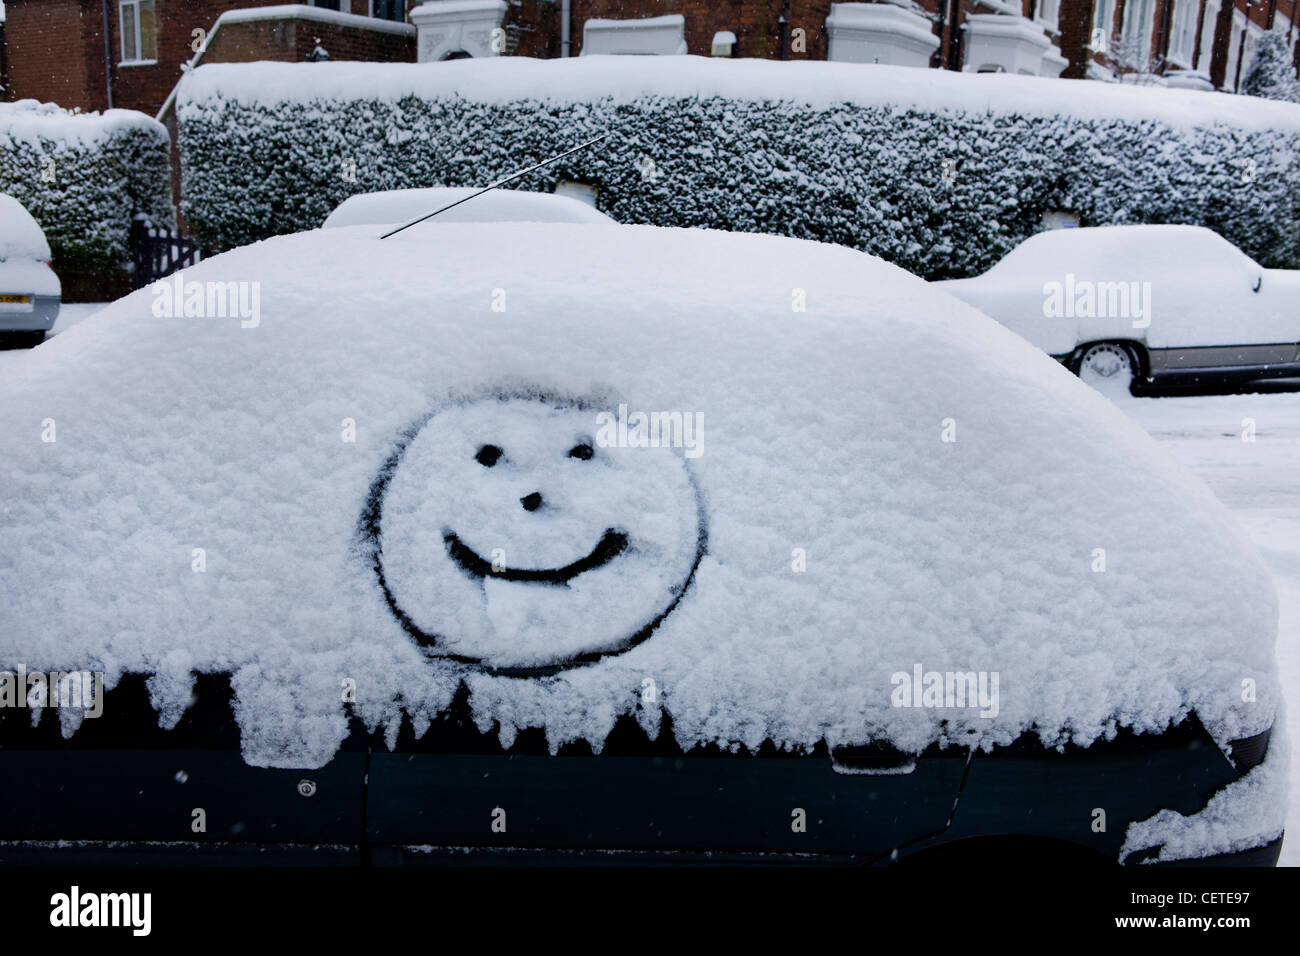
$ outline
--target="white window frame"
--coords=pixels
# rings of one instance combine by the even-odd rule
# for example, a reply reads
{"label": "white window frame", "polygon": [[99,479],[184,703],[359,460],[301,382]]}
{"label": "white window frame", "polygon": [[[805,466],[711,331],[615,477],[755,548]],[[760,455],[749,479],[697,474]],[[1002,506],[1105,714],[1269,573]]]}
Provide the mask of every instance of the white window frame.
{"label": "white window frame", "polygon": [[1200,43],[1200,57],[1195,67],[1199,72],[1208,76],[1213,49],[1217,21],[1221,8],[1221,0],[1206,0]]}
{"label": "white window frame", "polygon": [[1227,68],[1225,72],[1224,83],[1226,88],[1236,91],[1238,84],[1236,75],[1241,39],[1241,35],[1245,29],[1246,17],[1240,10],[1234,10],[1232,25],[1230,33]]}
{"label": "white window frame", "polygon": [[1200,0],[1173,0],[1174,4],[1173,14],[1170,21],[1170,39],[1167,60],[1174,65],[1183,69],[1191,70],[1196,38],[1196,22],[1200,7]]}
{"label": "white window frame", "polygon": [[1240,79],[1235,88],[1240,89],[1240,81],[1244,81],[1248,72],[1252,67],[1258,47],[1259,38],[1263,36],[1265,31],[1251,20],[1246,19],[1244,24],[1245,42],[1241,52],[1241,68]]}
{"label": "white window frame", "polygon": [[[157,14],[154,0],[119,0],[118,6],[119,18],[119,37],[120,57],[119,65],[151,65],[157,63]],[[143,56],[143,33],[141,25],[140,9],[147,2],[154,10],[154,54],[151,58]],[[128,34],[134,46],[136,55],[128,57],[127,48]],[[131,8],[132,30],[128,33],[126,21],[126,10]]]}
{"label": "white window frame", "polygon": [[[1089,35],[1088,48],[1093,51],[1110,55],[1115,28],[1114,23],[1117,0],[1096,0],[1092,25],[1092,29]],[[1098,30],[1103,31],[1104,46],[1100,48],[1092,46],[1093,38]]]}
{"label": "white window frame", "polygon": [[[1151,0],[1126,0],[1121,36],[1125,42],[1135,45],[1134,53],[1141,59],[1138,65],[1139,72],[1151,72],[1152,47],[1155,27],[1156,4]],[[1140,20],[1134,13],[1141,10]]]}
{"label": "white window frame", "polygon": [[[1060,0],[1037,0],[1034,20],[1044,26],[1051,33],[1055,34],[1059,33],[1059,24]],[[1050,16],[1046,12],[1050,10]]]}

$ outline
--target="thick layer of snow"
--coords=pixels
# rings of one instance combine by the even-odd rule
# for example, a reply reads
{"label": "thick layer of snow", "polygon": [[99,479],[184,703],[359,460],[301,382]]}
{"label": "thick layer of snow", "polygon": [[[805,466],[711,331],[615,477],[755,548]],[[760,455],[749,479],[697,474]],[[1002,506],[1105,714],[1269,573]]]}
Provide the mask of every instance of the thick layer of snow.
{"label": "thick layer of snow", "polygon": [[0,260],[23,259],[46,261],[50,259],[50,250],[43,231],[37,222],[16,198],[0,192]]}
{"label": "thick layer of snow", "polygon": [[71,112],[52,103],[41,103],[32,98],[9,103],[0,102],[0,150],[9,144],[5,141],[25,142],[35,147],[47,146],[51,141],[83,145],[92,145],[103,141],[127,128],[146,128],[163,141],[169,141],[168,133],[162,124],[135,110],[113,109],[102,112]]}
{"label": "thick layer of snow", "polygon": [[1119,857],[1121,861],[1131,853],[1157,846],[1160,851],[1148,862],[1164,862],[1200,858],[1247,850],[1275,840],[1284,831],[1287,814],[1287,776],[1289,757],[1284,727],[1279,727],[1271,742],[1267,759],[1241,779],[1232,783],[1214,795],[1203,809],[1187,816],[1166,808],[1149,819],[1130,824]]}
{"label": "thick layer of snow", "polygon": [[[680,740],[796,746],[884,738],[913,751],[934,740],[1005,743],[1033,725],[1045,740],[1087,742],[1122,725],[1155,732],[1194,708],[1221,742],[1269,727],[1277,713],[1275,589],[1257,553],[1219,502],[1122,414],[1027,343],[900,269],[847,249],[771,237],[625,226],[453,224],[381,243],[368,226],[281,237],[204,261],[183,279],[260,284],[261,319],[158,317],[148,288],[6,365],[0,395],[0,664],[154,672],[151,688],[167,723],[186,707],[191,670],[232,670],[246,758],[259,765],[306,766],[328,761],[345,732],[343,682],[356,681],[356,711],[393,733],[403,708],[423,726],[466,680],[476,720],[510,740],[519,726],[544,726],[552,746],[581,736],[599,745],[621,712],[654,727],[667,710]],[[893,674],[924,670],[997,672],[1001,697],[993,719],[971,708],[895,707]],[[607,447],[598,414],[618,408],[701,417],[695,449]],[[705,550],[685,585],[681,561],[693,494]],[[541,664],[544,653],[558,671],[542,678],[494,675],[493,665]],[[516,576],[497,579],[449,545],[449,537]],[[556,584],[529,580],[526,572],[591,565]],[[575,668],[571,659],[611,649],[613,630],[632,648]],[[481,586],[446,589],[452,560]],[[1256,682],[1257,702],[1243,705],[1242,681]],[[387,596],[381,586],[391,558],[398,568]],[[655,613],[647,633],[621,633]],[[601,528],[623,544],[601,550]]]}
{"label": "thick layer of snow", "polygon": [[1212,230],[1189,225],[1133,225],[1044,231],[1026,239],[983,275],[940,283],[941,288],[967,301],[1053,355],[1068,354],[1077,344],[1111,338],[1140,341],[1156,349],[1300,342],[1300,271],[1266,270]]}
{"label": "thick layer of snow", "polygon": [[1181,128],[1223,124],[1247,130],[1300,131],[1300,105],[1225,94],[1173,89],[1153,89],[1006,74],[972,74],[871,64],[696,57],[636,57],[596,55],[553,60],[512,57],[475,58],[424,64],[306,63],[205,64],[182,79],[177,107],[222,98],[248,104],[344,99],[397,101],[409,95],[424,98],[459,96],[478,102],[504,102],[534,98],[549,102],[589,102],[608,97],[625,103],[641,96],[686,97],[720,96],[744,100],[768,100],[815,107],[846,103],[982,113],[1159,120]]}
{"label": "thick layer of snow", "polygon": [[45,262],[30,258],[0,260],[0,292],[47,296],[56,296],[61,294],[61,283],[57,275]]}
{"label": "thick layer of snow", "polygon": [[430,187],[421,189],[391,190],[353,195],[343,202],[321,224],[325,228],[371,224],[397,225],[454,203],[461,203],[428,221],[429,225],[451,222],[536,222],[613,223],[611,219],[584,202],[565,196],[519,190],[496,189],[467,201],[479,189],[473,188]]}

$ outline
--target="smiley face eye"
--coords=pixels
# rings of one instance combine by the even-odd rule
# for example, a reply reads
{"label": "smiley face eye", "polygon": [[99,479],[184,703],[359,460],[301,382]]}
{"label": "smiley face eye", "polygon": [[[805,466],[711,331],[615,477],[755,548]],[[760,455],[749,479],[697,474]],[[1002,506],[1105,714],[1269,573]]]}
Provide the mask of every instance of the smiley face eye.
{"label": "smiley face eye", "polygon": [[594,454],[593,448],[588,443],[582,443],[573,447],[568,453],[568,457],[585,461],[590,460]]}
{"label": "smiley face eye", "polygon": [[475,456],[476,460],[485,467],[494,467],[503,454],[503,450],[497,446],[488,444],[481,447]]}

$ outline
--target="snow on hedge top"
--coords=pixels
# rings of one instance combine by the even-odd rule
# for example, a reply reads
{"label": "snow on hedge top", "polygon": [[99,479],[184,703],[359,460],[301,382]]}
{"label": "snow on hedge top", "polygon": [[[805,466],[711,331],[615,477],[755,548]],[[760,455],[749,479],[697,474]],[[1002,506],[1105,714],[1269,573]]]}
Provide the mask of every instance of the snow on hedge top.
{"label": "snow on hedge top", "polygon": [[37,222],[16,198],[0,192],[0,260],[19,259],[49,260],[51,256],[49,247],[43,231]]}
{"label": "snow on hedge top", "polygon": [[304,103],[322,100],[377,100],[394,102],[410,95],[422,98],[458,97],[477,102],[540,100],[548,102],[594,102],[608,97],[623,103],[645,96],[723,98],[823,107],[845,103],[938,111],[1161,121],[1176,127],[1203,127],[1221,123],[1244,129],[1300,130],[1300,105],[1232,95],[1003,74],[974,74],[870,64],[729,59],[693,56],[641,57],[595,55],[547,60],[516,57],[473,58],[422,64],[298,63],[205,64],[182,79],[177,97],[181,111],[226,99],[246,104]]}
{"label": "snow on hedge top", "polygon": [[149,129],[164,142],[169,142],[167,131],[160,123],[140,112],[123,109],[112,109],[102,112],[73,112],[51,103],[40,103],[32,98],[10,103],[0,103],[0,148],[6,147],[8,141],[29,143],[35,146],[51,141],[83,146],[97,144],[125,130],[134,129]]}
{"label": "snow on hedge top", "polygon": [[520,190],[499,189],[484,193],[467,202],[480,189],[467,187],[430,187],[426,188],[381,191],[352,195],[332,211],[321,226],[329,228],[367,224],[399,224],[459,202],[427,222],[430,226],[448,222],[536,222],[613,223],[612,219],[585,203],[571,197]]}
{"label": "snow on hedge top", "polygon": [[[340,688],[355,680],[357,713],[395,734],[403,709],[421,731],[465,681],[476,720],[509,742],[519,727],[543,726],[552,745],[583,737],[598,746],[623,712],[654,731],[665,711],[680,742],[794,746],[887,739],[914,751],[937,739],[994,745],[1035,726],[1046,740],[1088,742],[1122,724],[1151,732],[1194,709],[1221,742],[1270,726],[1279,696],[1271,660],[1277,604],[1267,569],[1218,501],[1110,404],[997,323],[884,261],[840,247],[774,237],[639,226],[452,223],[381,242],[369,226],[296,233],[220,255],[128,297],[9,365],[0,398],[0,667],[151,672],[155,703],[169,723],[188,705],[191,671],[232,671],[246,759],[259,765],[304,766],[326,762],[347,732]],[[947,673],[972,675],[971,698],[912,694]],[[1244,680],[1257,684],[1257,702],[1242,703]]]}

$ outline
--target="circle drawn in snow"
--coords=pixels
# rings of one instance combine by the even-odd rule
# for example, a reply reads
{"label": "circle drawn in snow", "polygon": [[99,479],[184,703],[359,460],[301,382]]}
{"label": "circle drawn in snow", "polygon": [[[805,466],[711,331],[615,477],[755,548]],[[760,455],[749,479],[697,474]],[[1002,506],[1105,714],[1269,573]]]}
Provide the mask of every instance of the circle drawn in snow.
{"label": "circle drawn in snow", "polygon": [[441,407],[415,425],[387,461],[372,485],[361,527],[381,589],[398,622],[427,655],[473,665],[493,674],[516,677],[545,676],[625,651],[647,639],[687,592],[706,546],[707,532],[701,498],[685,458],[671,447],[598,447],[595,438],[601,404],[583,399],[511,393]]}

